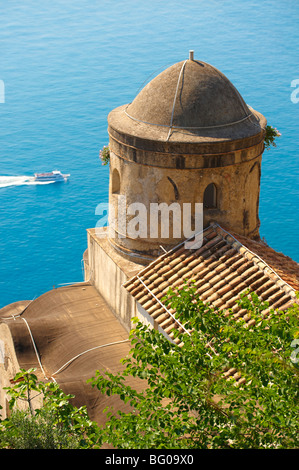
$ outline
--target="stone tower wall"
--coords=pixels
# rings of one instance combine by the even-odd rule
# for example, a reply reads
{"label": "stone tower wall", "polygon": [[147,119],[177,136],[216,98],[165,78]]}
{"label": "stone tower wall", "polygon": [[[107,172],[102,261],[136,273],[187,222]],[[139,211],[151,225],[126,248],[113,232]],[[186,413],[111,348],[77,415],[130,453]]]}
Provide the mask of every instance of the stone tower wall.
{"label": "stone tower wall", "polygon": [[[259,231],[259,200],[261,165],[263,146],[263,139],[246,149],[222,153],[218,154],[218,158],[214,158],[214,166],[209,167],[204,163],[211,165],[212,159],[206,160],[204,155],[184,154],[185,168],[174,168],[178,155],[172,154],[160,156],[159,166],[153,163],[150,152],[146,152],[148,164],[131,161],[130,156],[132,151],[131,147],[115,145],[114,141],[110,138],[110,173],[109,202],[114,208],[116,218],[118,217],[119,197],[125,195],[126,213],[126,226],[134,216],[128,214],[128,207],[135,203],[142,203],[147,209],[147,235],[142,234],[141,238],[133,239],[121,231],[127,237],[113,239],[113,243],[124,251],[135,251],[155,257],[161,253],[161,245],[167,248],[176,245],[185,238],[182,225],[180,238],[174,237],[170,218],[169,239],[160,237],[154,239],[150,237],[150,204],[155,203],[159,204],[165,203],[169,206],[174,203],[179,204],[183,209],[183,204],[190,203],[194,221],[195,203],[203,203],[205,189],[211,182],[216,186],[216,208],[204,208],[204,218],[203,223],[206,227],[210,221],[215,221],[221,225],[237,233],[254,238],[258,237]],[[158,235],[161,235],[161,221],[159,217]],[[189,162],[189,168],[186,168],[186,162]]]}

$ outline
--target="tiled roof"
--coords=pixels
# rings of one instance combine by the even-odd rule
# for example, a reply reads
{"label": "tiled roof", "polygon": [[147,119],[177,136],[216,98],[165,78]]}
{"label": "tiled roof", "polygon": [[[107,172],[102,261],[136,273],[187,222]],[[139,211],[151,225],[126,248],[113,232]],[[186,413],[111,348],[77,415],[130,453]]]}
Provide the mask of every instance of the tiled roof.
{"label": "tiled roof", "polygon": [[299,291],[299,264],[295,261],[289,257],[281,253],[276,251],[272,248],[268,246],[265,242],[252,240],[250,239],[231,232],[232,235],[241,243],[251,251],[255,253],[265,261],[283,280],[296,290]]}
{"label": "tiled roof", "polygon": [[[282,310],[296,302],[295,290],[299,284],[298,279],[298,264],[289,258],[276,252],[264,244],[258,246],[258,242],[253,242],[242,237],[242,241],[215,224],[205,229],[203,236],[203,243],[200,249],[193,250],[187,249],[184,243],[161,256],[125,283],[124,286],[136,300],[168,335],[174,341],[172,329],[176,328],[182,331],[184,327],[175,316],[175,310],[166,308],[161,301],[166,294],[169,288],[181,288],[186,280],[194,280],[198,292],[202,300],[210,303],[221,310],[231,309],[236,319],[243,316],[245,320],[251,321],[246,311],[236,304],[236,300],[240,298],[240,294],[248,289],[255,292],[261,300],[269,302],[269,308]],[[261,254],[254,253],[254,249]],[[176,337],[175,342],[180,343]]]}

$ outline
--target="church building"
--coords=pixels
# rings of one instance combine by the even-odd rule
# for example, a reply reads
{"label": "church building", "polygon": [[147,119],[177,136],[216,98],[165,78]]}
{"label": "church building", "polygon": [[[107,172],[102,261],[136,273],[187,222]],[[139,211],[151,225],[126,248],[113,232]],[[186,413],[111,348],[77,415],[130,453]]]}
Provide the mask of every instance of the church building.
{"label": "church building", "polygon": [[235,318],[246,317],[246,313],[236,302],[248,288],[269,304],[269,308],[284,309],[297,302],[295,293],[299,288],[299,264],[271,248],[260,238],[259,203],[262,158],[267,121],[263,115],[250,107],[227,77],[214,67],[195,58],[191,50],[189,58],[172,65],[149,82],[132,101],[111,111],[108,117],[110,162],[109,205],[109,226],[87,229],[87,248],[83,256],[85,275],[84,282],[52,290],[32,301],[19,301],[0,309],[0,404],[5,415],[8,400],[2,390],[20,368],[36,367],[41,378],[56,380],[65,392],[75,394],[76,405],[86,405],[91,418],[102,424],[105,418],[102,411],[109,404],[125,411],[123,403],[116,397],[105,397],[85,383],[98,370],[121,371],[120,360],[131,350],[128,337],[134,316],[157,329],[171,341],[180,342],[173,334],[173,329],[184,329],[175,311],[167,308],[162,300],[169,288],[178,288],[193,280],[201,299],[224,311],[230,309]]}

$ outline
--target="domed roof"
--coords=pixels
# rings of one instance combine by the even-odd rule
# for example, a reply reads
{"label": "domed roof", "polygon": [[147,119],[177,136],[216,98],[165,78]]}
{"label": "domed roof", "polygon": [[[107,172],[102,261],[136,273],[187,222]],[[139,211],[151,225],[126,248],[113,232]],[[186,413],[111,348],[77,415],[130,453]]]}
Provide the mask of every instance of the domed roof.
{"label": "domed roof", "polygon": [[143,138],[148,139],[179,141],[202,141],[224,139],[237,139],[259,134],[265,125],[265,120],[263,116],[247,106],[240,94],[227,77],[214,67],[204,62],[190,59],[175,64],[164,71],[147,84],[130,104],[118,108],[110,113],[108,120],[111,126],[123,132]]}

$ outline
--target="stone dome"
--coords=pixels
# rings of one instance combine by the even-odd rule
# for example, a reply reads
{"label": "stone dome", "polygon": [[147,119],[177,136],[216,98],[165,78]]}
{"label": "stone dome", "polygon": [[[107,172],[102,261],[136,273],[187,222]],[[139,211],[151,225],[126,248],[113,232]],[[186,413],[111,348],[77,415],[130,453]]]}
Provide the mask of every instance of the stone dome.
{"label": "stone dome", "polygon": [[108,118],[109,126],[120,132],[145,139],[175,142],[202,142],[222,140],[235,140],[253,136],[261,133],[266,124],[265,118],[247,105],[237,90],[227,77],[214,67],[202,61],[189,59],[177,63],[163,71],[145,86],[130,104],[117,108],[110,113]]}

